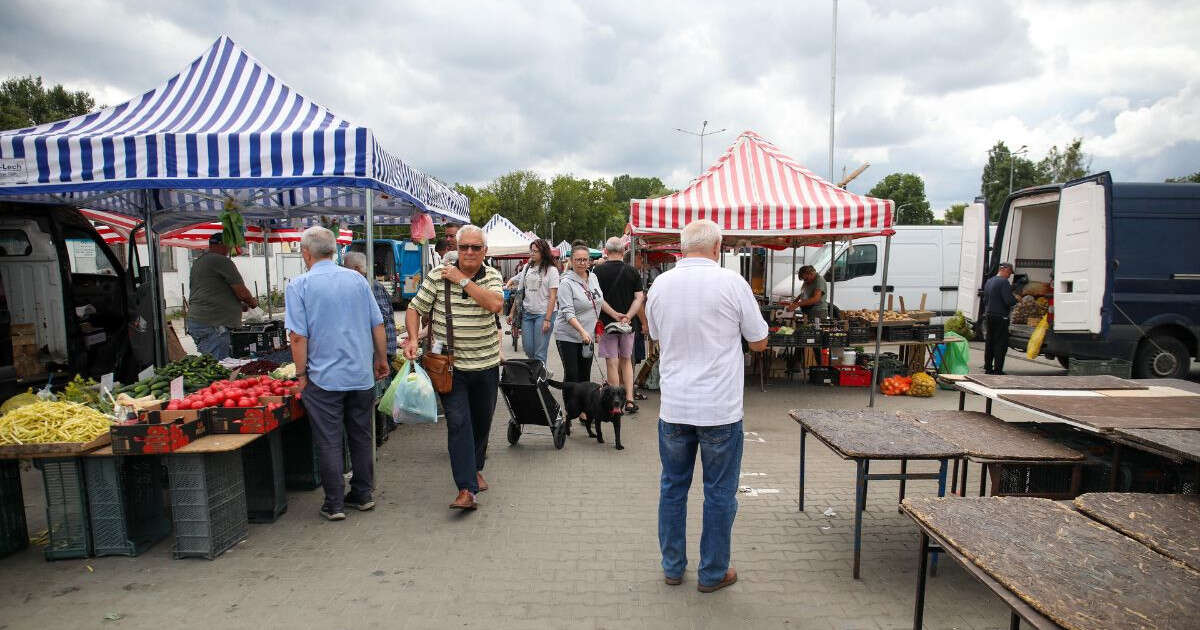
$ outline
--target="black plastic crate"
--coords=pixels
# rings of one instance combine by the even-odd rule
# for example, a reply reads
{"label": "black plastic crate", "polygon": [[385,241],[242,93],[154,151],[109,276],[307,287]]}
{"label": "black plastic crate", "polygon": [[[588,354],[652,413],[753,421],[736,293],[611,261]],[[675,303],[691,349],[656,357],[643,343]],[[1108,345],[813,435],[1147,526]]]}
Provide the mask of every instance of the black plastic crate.
{"label": "black plastic crate", "polygon": [[833,367],[827,366],[813,366],[808,369],[808,379],[810,383],[822,385],[837,385],[837,376],[836,371]]}
{"label": "black plastic crate", "polygon": [[857,326],[851,326],[847,331],[847,343],[851,345],[863,344],[873,342],[876,336],[876,328]]}
{"label": "black plastic crate", "polygon": [[925,335],[924,340],[929,341],[940,341],[944,339],[945,335],[945,329],[943,324],[927,324],[924,333]]}
{"label": "black plastic crate", "polygon": [[168,535],[172,526],[166,514],[162,481],[162,463],[158,456],[120,457],[84,457],[85,475],[94,552],[96,556],[113,555],[138,556]]}
{"label": "black plastic crate", "polygon": [[305,417],[286,425],[280,429],[282,443],[285,485],[287,489],[308,491],[319,487],[321,483],[320,478],[318,457],[312,437],[312,433],[309,419]]}
{"label": "black plastic crate", "polygon": [[822,333],[821,343],[822,347],[835,348],[845,347],[848,342],[848,336],[845,331],[837,330],[827,330]]}
{"label": "black plastic crate", "polygon": [[989,465],[990,485],[991,494],[998,496],[1035,496],[1062,499],[1071,499],[1079,494],[1083,478],[1081,470],[1079,479],[1075,479],[1076,466],[1056,464],[1009,464],[999,463]]}
{"label": "black plastic crate", "polygon": [[263,438],[257,439],[241,449],[246,498],[248,521],[252,523],[272,523],[287,510],[287,503],[282,436],[280,431],[272,431]]}
{"label": "black plastic crate", "polygon": [[770,333],[768,340],[768,347],[793,347],[797,345],[797,337],[793,334],[788,334]]}
{"label": "black plastic crate", "polygon": [[172,552],[176,558],[193,557],[214,558],[246,538],[248,534],[247,508],[241,456],[237,451],[223,453],[174,455],[168,458],[172,509],[175,531],[175,545]]}
{"label": "black plastic crate", "polygon": [[230,330],[231,357],[240,358],[247,358],[274,350],[273,341],[276,337],[275,329],[259,325],[261,326],[249,326]]}
{"label": "black plastic crate", "polygon": [[52,458],[35,460],[35,465],[42,471],[46,503],[48,539],[44,554],[47,560],[87,558],[92,554],[92,544],[87,504],[86,485],[83,467],[80,458]]}
{"label": "black plastic crate", "polygon": [[0,557],[28,548],[28,535],[23,496],[20,478],[19,462],[15,460],[0,460]]}
{"label": "black plastic crate", "polygon": [[911,325],[897,325],[893,326],[885,326],[883,330],[884,341],[910,341],[914,340],[914,332],[915,326]]}

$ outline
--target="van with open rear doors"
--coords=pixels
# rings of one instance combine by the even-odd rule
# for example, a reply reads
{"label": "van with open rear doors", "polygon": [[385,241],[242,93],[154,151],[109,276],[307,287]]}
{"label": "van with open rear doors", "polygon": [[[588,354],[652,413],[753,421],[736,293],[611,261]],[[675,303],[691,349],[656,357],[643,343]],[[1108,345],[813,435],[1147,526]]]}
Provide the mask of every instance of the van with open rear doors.
{"label": "van with open rear doors", "polygon": [[[49,381],[64,385],[75,373],[98,379],[110,371],[118,381],[130,382],[140,365],[149,361],[134,356],[133,345],[148,342],[148,326],[130,326],[138,319],[136,279],[125,268],[88,221],[74,207],[0,202],[0,400]],[[135,251],[130,265],[136,267]]]}
{"label": "van with open rear doors", "polygon": [[[994,243],[988,246],[986,210],[981,203],[970,205],[964,215],[957,307],[972,320],[980,320],[982,283],[996,273],[1001,260],[1014,264],[1014,286],[1024,282],[1024,293],[1049,307],[1050,327],[1040,353],[1067,366],[1071,359],[1121,359],[1131,361],[1134,378],[1185,378],[1200,349],[1200,184],[1114,183],[1107,171],[1066,183],[1027,188],[1010,194],[999,217]],[[1010,321],[1010,347],[1024,351],[1037,317]]]}

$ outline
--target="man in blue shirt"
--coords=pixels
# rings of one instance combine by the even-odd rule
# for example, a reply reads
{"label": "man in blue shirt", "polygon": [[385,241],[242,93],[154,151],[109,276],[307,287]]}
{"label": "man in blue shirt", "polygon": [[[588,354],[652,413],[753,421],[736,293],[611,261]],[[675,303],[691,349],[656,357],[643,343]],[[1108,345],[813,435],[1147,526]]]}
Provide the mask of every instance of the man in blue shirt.
{"label": "man in blue shirt", "polygon": [[1006,261],[999,264],[998,274],[986,281],[983,292],[983,299],[985,307],[986,338],[985,345],[984,366],[986,374],[1004,374],[1003,369],[1008,346],[1010,314],[1017,301],[1009,280],[1013,273],[1013,266]]}
{"label": "man in blue shirt", "polygon": [[[345,506],[365,511],[373,508],[373,460],[372,427],[375,380],[389,374],[383,318],[366,281],[359,273],[336,265],[331,261],[336,245],[333,232],[316,225],[303,232],[300,251],[309,272],[290,282],[286,289],[286,326],[289,331],[293,358],[303,402],[311,424],[325,496],[320,513],[329,520],[345,520]],[[353,474],[350,493],[344,495],[343,428],[349,445]]]}

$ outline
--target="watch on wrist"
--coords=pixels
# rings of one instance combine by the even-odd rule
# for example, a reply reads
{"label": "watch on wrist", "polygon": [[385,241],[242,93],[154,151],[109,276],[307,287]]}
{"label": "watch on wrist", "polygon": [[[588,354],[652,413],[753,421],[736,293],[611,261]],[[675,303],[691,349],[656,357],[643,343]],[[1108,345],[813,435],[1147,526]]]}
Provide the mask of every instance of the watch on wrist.
{"label": "watch on wrist", "polygon": [[458,285],[463,288],[465,289],[470,282],[470,279],[465,277],[458,281]]}

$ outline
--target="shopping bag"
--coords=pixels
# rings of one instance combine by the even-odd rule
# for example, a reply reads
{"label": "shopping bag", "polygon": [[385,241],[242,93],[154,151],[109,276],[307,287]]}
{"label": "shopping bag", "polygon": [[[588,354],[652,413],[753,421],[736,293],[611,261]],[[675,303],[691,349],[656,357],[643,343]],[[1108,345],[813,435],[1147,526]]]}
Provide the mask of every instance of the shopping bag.
{"label": "shopping bag", "polygon": [[[394,400],[396,392],[402,382],[402,375],[398,368],[397,374],[386,389],[377,406],[377,410],[381,413],[391,415]],[[401,362],[401,367],[404,365]]]}
{"label": "shopping bag", "polygon": [[410,424],[437,423],[437,394],[429,377],[421,366],[413,362],[407,362],[402,367],[397,377],[399,384],[396,390],[391,411],[392,418],[399,423]]}
{"label": "shopping bag", "polygon": [[1030,360],[1037,358],[1039,354],[1049,327],[1048,316],[1044,315],[1029,338],[1026,349],[1026,355]]}

